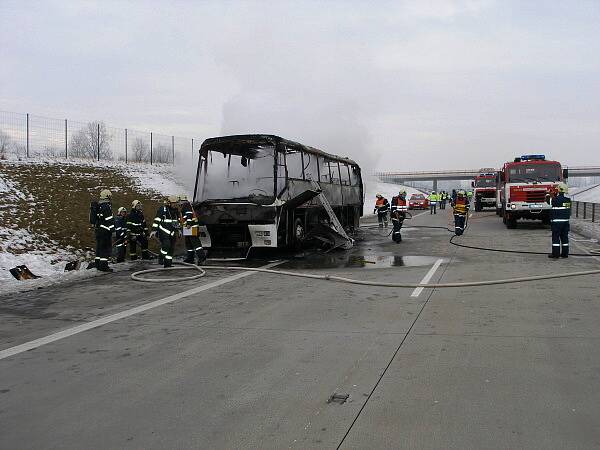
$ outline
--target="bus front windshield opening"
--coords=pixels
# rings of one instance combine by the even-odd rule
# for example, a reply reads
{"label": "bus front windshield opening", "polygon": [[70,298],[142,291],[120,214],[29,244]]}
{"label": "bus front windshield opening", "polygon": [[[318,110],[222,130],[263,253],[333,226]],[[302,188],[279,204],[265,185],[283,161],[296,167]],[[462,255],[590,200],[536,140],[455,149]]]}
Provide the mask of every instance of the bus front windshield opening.
{"label": "bus front windshield opening", "polygon": [[207,167],[206,174],[202,174],[203,181],[200,191],[200,201],[213,200],[229,200],[248,201],[261,204],[270,204],[274,199],[274,147],[260,147],[249,150],[245,156],[211,151],[207,153]]}

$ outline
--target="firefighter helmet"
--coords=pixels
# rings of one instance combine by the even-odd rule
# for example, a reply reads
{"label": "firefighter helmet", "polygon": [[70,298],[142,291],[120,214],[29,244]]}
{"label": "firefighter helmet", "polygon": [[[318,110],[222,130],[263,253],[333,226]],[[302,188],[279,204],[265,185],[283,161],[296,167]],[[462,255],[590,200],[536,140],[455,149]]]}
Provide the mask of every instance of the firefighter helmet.
{"label": "firefighter helmet", "polygon": [[460,190],[457,192],[457,196],[465,196],[466,194],[464,190]]}
{"label": "firefighter helmet", "polygon": [[185,194],[181,194],[179,197],[179,201],[186,202],[188,201],[188,196]]}
{"label": "firefighter helmet", "polygon": [[175,195],[171,195],[167,197],[168,203],[169,203],[173,204],[178,202],[179,201],[179,197]]}
{"label": "firefighter helmet", "polygon": [[[140,201],[138,200],[134,200],[132,203],[132,209],[137,209],[141,209],[142,205]],[[138,207],[139,205],[139,208]]]}
{"label": "firefighter helmet", "polygon": [[106,189],[105,189],[100,192],[100,199],[110,199],[112,198],[112,194],[110,190]]}
{"label": "firefighter helmet", "polygon": [[377,193],[376,196],[378,198],[382,198],[382,195],[379,193]]}
{"label": "firefighter helmet", "polygon": [[406,195],[406,191],[404,190],[402,190],[398,193],[401,195]]}
{"label": "firefighter helmet", "polygon": [[122,207],[118,208],[118,215],[121,215],[123,213],[127,213],[127,209],[125,207]]}
{"label": "firefighter helmet", "polygon": [[568,186],[564,183],[560,182],[562,183],[559,183],[557,188],[558,190],[558,192],[565,193],[569,192],[568,191]]}

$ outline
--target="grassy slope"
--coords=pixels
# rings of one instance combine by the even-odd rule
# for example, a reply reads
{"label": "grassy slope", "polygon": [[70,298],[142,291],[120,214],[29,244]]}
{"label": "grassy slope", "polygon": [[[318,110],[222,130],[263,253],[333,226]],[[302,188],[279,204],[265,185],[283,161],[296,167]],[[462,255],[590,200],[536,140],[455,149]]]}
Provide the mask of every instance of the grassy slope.
{"label": "grassy slope", "polygon": [[[8,162],[0,162],[0,176],[16,183],[19,190],[24,193],[26,198],[8,202],[0,197],[0,226],[25,229],[39,237],[39,245],[30,245],[24,249],[10,251],[14,253],[46,248],[53,240],[62,248],[78,253],[87,247],[94,248],[94,234],[88,222],[90,200],[97,198],[100,188],[109,188],[113,193],[113,210],[115,214],[118,207],[124,206],[129,209],[133,200],[138,199],[143,202],[145,215],[149,226],[161,201],[160,193],[143,191],[136,187],[132,179],[124,175],[116,168],[87,165],[40,163],[16,164]],[[154,243],[151,248],[157,249]]]}

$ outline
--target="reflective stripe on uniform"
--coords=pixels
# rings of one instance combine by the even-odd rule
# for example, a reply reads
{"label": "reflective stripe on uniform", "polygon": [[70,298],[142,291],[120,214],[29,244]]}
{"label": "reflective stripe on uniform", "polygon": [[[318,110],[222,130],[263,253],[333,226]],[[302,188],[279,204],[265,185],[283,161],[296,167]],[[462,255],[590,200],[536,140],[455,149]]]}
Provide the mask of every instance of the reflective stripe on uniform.
{"label": "reflective stripe on uniform", "polygon": [[196,251],[201,250],[204,248],[201,246],[199,247],[198,247],[195,249]]}
{"label": "reflective stripe on uniform", "polygon": [[567,222],[571,219],[551,219],[552,222]]}
{"label": "reflective stripe on uniform", "polygon": [[104,225],[100,225],[100,227],[105,229],[110,232],[112,227],[113,226],[108,227]]}
{"label": "reflective stripe on uniform", "polygon": [[167,255],[166,254],[165,259],[171,260],[174,258],[171,256]]}
{"label": "reflective stripe on uniform", "polygon": [[159,226],[159,229],[164,232],[170,235],[173,235],[174,233],[174,231],[172,232],[165,228],[161,226]]}

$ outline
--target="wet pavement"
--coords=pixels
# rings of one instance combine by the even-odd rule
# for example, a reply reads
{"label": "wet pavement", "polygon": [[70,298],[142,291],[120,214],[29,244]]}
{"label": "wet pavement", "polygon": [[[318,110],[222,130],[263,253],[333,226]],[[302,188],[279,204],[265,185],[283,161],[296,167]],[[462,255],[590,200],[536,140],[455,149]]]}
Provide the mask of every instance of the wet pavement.
{"label": "wet pavement", "polygon": [[[195,282],[140,284],[131,282],[129,269],[110,275],[33,292],[0,297],[0,351],[128,311],[129,315],[0,360],[0,448],[200,448],[219,449],[242,448],[423,448],[593,448],[600,445],[599,407],[600,313],[596,277],[572,278],[515,285],[415,290],[341,284],[327,281],[256,273],[238,277],[239,272],[212,270]],[[397,244],[377,230],[364,230],[352,251],[295,255],[277,268],[381,282],[468,281],[598,268],[599,260],[590,257],[551,261],[544,256],[488,253],[448,245],[449,232],[415,226],[446,226],[451,218],[441,213],[415,217],[403,231],[403,243]],[[549,229],[534,224],[507,231],[499,219],[484,212],[473,216],[462,242],[472,245],[546,251],[549,247]],[[346,401],[329,401],[335,393]],[[251,264],[264,265],[267,260],[255,260]]]}

